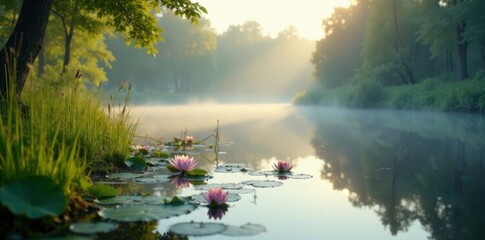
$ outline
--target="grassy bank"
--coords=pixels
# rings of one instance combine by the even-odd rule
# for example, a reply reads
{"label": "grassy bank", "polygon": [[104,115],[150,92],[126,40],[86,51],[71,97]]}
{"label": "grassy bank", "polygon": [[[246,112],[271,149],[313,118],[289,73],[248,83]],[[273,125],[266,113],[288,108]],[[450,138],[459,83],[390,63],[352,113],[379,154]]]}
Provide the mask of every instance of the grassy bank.
{"label": "grassy bank", "polygon": [[358,108],[384,108],[395,109],[418,110],[452,111],[461,112],[485,112],[485,78],[484,74],[478,74],[475,78],[464,81],[451,81],[444,78],[438,79],[428,79],[423,81],[418,84],[412,85],[386,87],[375,81],[365,81],[358,83],[331,89],[315,88],[298,97],[295,102],[300,105],[315,105],[334,106]]}
{"label": "grassy bank", "polygon": [[130,94],[122,87],[117,94],[122,98],[118,101],[117,96],[109,95],[106,101],[101,101],[103,94],[98,91],[89,91],[76,87],[49,87],[47,83],[38,86],[30,85],[23,92],[22,99],[23,105],[18,104],[16,97],[8,96],[1,106],[0,130],[0,213],[3,217],[0,230],[6,236],[19,234],[28,238],[37,232],[53,231],[65,221],[73,221],[74,212],[86,212],[88,205],[81,196],[91,195],[89,190],[92,185],[89,178],[93,173],[106,173],[114,170],[116,165],[123,164],[128,155],[129,148],[132,143],[138,120],[131,117],[127,102]]}

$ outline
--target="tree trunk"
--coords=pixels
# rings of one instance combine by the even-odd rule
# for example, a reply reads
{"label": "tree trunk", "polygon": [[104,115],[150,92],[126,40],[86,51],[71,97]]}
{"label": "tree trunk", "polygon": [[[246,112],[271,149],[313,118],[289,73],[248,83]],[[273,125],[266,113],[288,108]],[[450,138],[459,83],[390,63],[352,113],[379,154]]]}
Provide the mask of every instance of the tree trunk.
{"label": "tree trunk", "polygon": [[414,84],[414,79],[413,72],[401,50],[402,49],[407,47],[404,45],[400,31],[398,22],[397,9],[397,5],[396,0],[394,0],[393,5],[393,21],[395,33],[395,50],[403,67],[404,67],[405,74],[407,75],[407,79],[404,74],[400,74],[402,75],[404,79],[406,84]]}
{"label": "tree trunk", "polygon": [[71,49],[71,45],[74,34],[74,19],[71,19],[70,23],[69,21],[69,26],[63,21],[65,32],[65,40],[64,57],[62,73],[63,74],[67,72],[68,66],[70,62]]}
{"label": "tree trunk", "polygon": [[485,70],[485,38],[481,38],[480,45],[480,51],[482,62],[483,66],[482,64],[483,69],[481,70]]}
{"label": "tree trunk", "polygon": [[[20,11],[18,20],[13,31],[8,40],[0,52],[0,96],[6,97],[9,81],[15,79],[16,81],[16,94],[19,99],[32,64],[36,58],[40,51],[53,1],[54,0],[24,0]],[[15,66],[16,73],[12,72]]]}
{"label": "tree trunk", "polygon": [[457,40],[457,80],[463,80],[468,78],[467,56],[468,44],[469,44],[467,40],[464,40],[464,36],[463,36],[465,31],[466,23],[461,23],[456,26]]}

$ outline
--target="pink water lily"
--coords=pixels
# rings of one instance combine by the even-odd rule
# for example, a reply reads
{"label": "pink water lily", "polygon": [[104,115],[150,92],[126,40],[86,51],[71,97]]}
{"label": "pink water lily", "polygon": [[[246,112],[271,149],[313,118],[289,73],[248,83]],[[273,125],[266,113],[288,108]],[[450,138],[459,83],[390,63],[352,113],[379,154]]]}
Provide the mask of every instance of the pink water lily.
{"label": "pink water lily", "polygon": [[194,137],[192,136],[186,136],[185,138],[185,142],[188,144],[192,144],[194,141]]}
{"label": "pink water lily", "polygon": [[177,155],[175,156],[169,160],[169,164],[174,168],[183,173],[193,170],[197,164],[197,161],[187,155]]}
{"label": "pink water lily", "polygon": [[278,162],[273,164],[273,166],[274,170],[280,173],[290,172],[293,167],[293,165],[291,163],[282,161],[278,161]]}
{"label": "pink water lily", "polygon": [[204,199],[212,206],[220,206],[227,205],[224,203],[228,200],[229,196],[228,192],[225,191],[221,188],[212,188],[214,189],[209,189],[207,193],[203,195]]}

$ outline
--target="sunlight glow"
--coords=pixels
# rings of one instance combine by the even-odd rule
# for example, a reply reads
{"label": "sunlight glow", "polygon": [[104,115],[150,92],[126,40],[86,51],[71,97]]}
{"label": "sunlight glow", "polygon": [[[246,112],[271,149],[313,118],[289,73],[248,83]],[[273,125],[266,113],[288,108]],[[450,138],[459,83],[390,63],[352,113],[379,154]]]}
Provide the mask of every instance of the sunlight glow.
{"label": "sunlight glow", "polygon": [[277,36],[279,32],[290,26],[294,26],[301,37],[311,40],[318,40],[322,38],[324,33],[322,26],[322,22],[324,18],[328,17],[333,13],[333,9],[337,7],[349,7],[354,0],[305,0],[301,1],[287,0],[195,0],[208,9],[209,14],[203,16],[210,20],[213,27],[218,34],[222,33],[231,25],[242,25],[244,22],[253,20],[260,23],[265,33],[273,37]]}

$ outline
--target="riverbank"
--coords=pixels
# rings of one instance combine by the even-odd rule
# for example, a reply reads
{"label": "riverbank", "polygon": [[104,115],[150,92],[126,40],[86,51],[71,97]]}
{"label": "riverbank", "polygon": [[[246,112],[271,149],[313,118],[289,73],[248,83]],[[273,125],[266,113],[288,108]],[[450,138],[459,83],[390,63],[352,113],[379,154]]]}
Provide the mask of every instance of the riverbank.
{"label": "riverbank", "polygon": [[300,105],[309,105],[332,106],[359,108],[380,108],[406,110],[426,110],[456,112],[485,112],[485,78],[484,74],[478,74],[475,78],[463,81],[455,81],[443,78],[439,79],[428,79],[423,81],[418,84],[399,86],[384,86],[375,81],[365,81],[330,89],[326,89],[317,87],[310,90],[295,99],[295,104]]}

